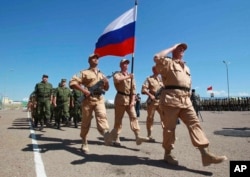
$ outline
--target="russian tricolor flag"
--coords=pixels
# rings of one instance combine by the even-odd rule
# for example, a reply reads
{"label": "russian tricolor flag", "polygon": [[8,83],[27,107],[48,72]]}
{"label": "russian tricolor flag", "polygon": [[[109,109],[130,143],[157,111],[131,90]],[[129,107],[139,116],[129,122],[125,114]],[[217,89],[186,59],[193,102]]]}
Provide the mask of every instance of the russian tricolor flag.
{"label": "russian tricolor flag", "polygon": [[103,33],[98,40],[96,44],[96,47],[94,53],[98,54],[100,58],[101,57],[109,55],[120,56],[122,56],[121,57],[134,52],[135,36],[135,25],[136,19],[137,5],[134,6],[134,7],[123,14],[107,26]]}

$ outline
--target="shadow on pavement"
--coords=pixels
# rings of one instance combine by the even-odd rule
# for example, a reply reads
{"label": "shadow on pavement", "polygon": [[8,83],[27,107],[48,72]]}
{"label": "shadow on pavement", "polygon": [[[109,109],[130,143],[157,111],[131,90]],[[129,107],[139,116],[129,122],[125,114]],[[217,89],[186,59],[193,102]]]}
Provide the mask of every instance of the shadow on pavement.
{"label": "shadow on pavement", "polygon": [[[72,145],[81,144],[81,139],[74,140],[49,137],[42,136],[45,134],[39,134],[38,135],[36,131],[35,135],[35,139],[38,141],[52,142],[45,144],[39,144],[38,147],[40,153],[46,153],[47,151],[51,151],[64,150],[71,153],[81,157],[82,159],[71,162],[72,165],[79,165],[90,162],[97,162],[106,163],[119,166],[126,165],[136,165],[140,164],[150,166],[167,169],[172,170],[182,171],[186,171],[192,173],[200,174],[206,176],[212,176],[213,173],[206,171],[193,169],[183,166],[174,166],[166,163],[162,160],[151,159],[147,157],[143,157],[124,155],[109,155],[87,154],[83,153],[80,148],[72,147]],[[30,128],[28,123],[27,118],[20,118],[13,123],[13,127],[8,128],[10,129],[12,128],[19,129]],[[96,141],[88,140],[88,144],[98,145],[100,146],[104,146],[104,141]],[[30,152],[34,151],[33,144],[27,144],[27,146],[21,150],[25,152],[30,151]],[[121,146],[117,147],[112,146],[112,148],[122,148],[134,151],[139,151],[139,149],[129,148],[125,146]],[[133,139],[129,139],[121,136],[121,141],[136,141]],[[30,135],[31,140],[34,137],[31,133]],[[103,140],[103,138],[99,136],[98,140]]]}
{"label": "shadow on pavement", "polygon": [[240,137],[250,137],[250,128],[248,127],[243,127],[241,128],[223,128],[223,130],[214,131],[214,134],[219,135],[227,136]]}
{"label": "shadow on pavement", "polygon": [[153,166],[155,167],[167,169],[171,170],[186,171],[188,172],[200,174],[206,176],[211,176],[214,174],[213,173],[206,171],[191,169],[188,168],[184,166],[176,166],[170,165],[166,163],[162,160],[154,160],[147,158],[149,157],[145,157],[118,155],[106,155],[88,154],[84,154],[84,158],[79,160],[76,160],[71,163],[73,165],[81,165],[85,163],[91,162],[95,162],[108,163],[112,165],[122,166],[123,165],[139,165],[137,164],[144,165]]}

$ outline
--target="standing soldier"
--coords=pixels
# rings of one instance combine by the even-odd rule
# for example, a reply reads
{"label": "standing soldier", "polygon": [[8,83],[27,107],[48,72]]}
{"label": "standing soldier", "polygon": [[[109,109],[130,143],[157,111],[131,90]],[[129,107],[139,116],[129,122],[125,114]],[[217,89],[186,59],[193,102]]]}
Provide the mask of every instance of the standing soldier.
{"label": "standing soldier", "polygon": [[147,103],[147,114],[146,127],[148,135],[149,141],[155,142],[154,141],[156,140],[152,137],[152,133],[154,120],[155,111],[157,111],[159,114],[161,119],[161,111],[159,105],[159,101],[160,93],[162,89],[163,85],[162,80],[157,71],[155,66],[153,66],[152,69],[153,75],[147,77],[142,86],[141,91],[142,94],[146,94],[148,96]]}
{"label": "standing soldier", "polygon": [[69,108],[71,93],[70,89],[67,87],[66,86],[66,79],[61,79],[61,83],[60,84],[55,90],[53,102],[54,108],[55,108],[57,113],[56,112],[55,120],[57,125],[57,129],[61,129],[60,128],[61,119],[64,119],[63,120],[68,127],[70,125],[69,118],[70,117],[69,112]]}
{"label": "standing soldier", "polygon": [[37,105],[36,98],[34,92],[32,92],[29,97],[28,106],[28,110],[31,114],[32,125],[35,129],[36,127],[37,129],[38,119],[36,115],[36,109]]}
{"label": "standing soldier", "polygon": [[[104,136],[105,145],[108,145],[107,139],[109,134],[109,125],[107,120],[106,109],[103,95],[103,92],[109,90],[109,82],[102,72],[98,69],[98,65],[99,57],[97,54],[93,54],[88,57],[89,68],[80,72],[79,75],[73,76],[70,82],[70,88],[80,90],[84,94],[84,98],[82,102],[82,116],[81,131],[80,135],[82,139],[82,145],[81,149],[86,153],[89,151],[87,139],[87,135],[89,131],[91,123],[92,117],[92,113],[94,112],[99,133]],[[95,91],[91,89],[98,83],[102,83]]]}
{"label": "standing soldier", "polygon": [[81,120],[82,115],[81,104],[78,100],[79,98],[83,96],[83,94],[80,90],[74,89],[72,91],[71,99],[71,103],[72,115],[74,123],[75,128],[79,127],[78,126],[78,122],[82,121]]}
{"label": "standing soldier", "polygon": [[[161,74],[164,87],[163,91],[160,98],[160,105],[162,112],[162,120],[164,125],[163,134],[163,147],[165,151],[164,159],[168,164],[178,165],[178,160],[170,153],[174,147],[175,137],[176,122],[178,117],[184,122],[188,129],[193,146],[197,147],[200,151],[202,159],[203,166],[207,166],[211,164],[216,164],[228,159],[224,156],[217,156],[210,153],[208,149],[209,143],[207,138],[200,125],[199,120],[190,100],[191,76],[190,71],[188,67],[183,60],[184,51],[187,49],[187,45],[183,43],[177,44],[156,54],[154,57],[155,62],[157,71]],[[170,53],[172,53],[172,58],[166,56]]]}
{"label": "standing soldier", "polygon": [[122,121],[125,111],[126,111],[129,117],[131,130],[134,132],[136,140],[136,144],[139,145],[144,141],[148,141],[148,138],[144,137],[146,138],[140,136],[140,129],[139,125],[138,120],[136,117],[135,106],[134,108],[135,102],[136,89],[134,77],[132,73],[128,73],[128,70],[129,60],[125,59],[120,60],[120,65],[121,71],[116,73],[114,76],[114,81],[115,89],[117,90],[117,94],[116,94],[114,103],[115,107],[115,120],[114,127],[110,134],[109,138],[109,142],[110,142],[114,141],[113,145],[120,146],[120,142],[119,135],[121,132],[122,125]]}
{"label": "standing soldier", "polygon": [[34,94],[36,95],[37,105],[37,109],[38,123],[39,121],[41,125],[40,130],[42,130],[45,123],[47,127],[49,125],[48,120],[50,119],[51,111],[50,113],[50,108],[52,101],[52,88],[53,90],[52,84],[48,82],[48,75],[43,74],[45,75],[42,76],[42,80],[41,82],[36,84],[35,87]]}
{"label": "standing soldier", "polygon": [[137,117],[140,117],[141,101],[141,98],[139,93],[137,93],[135,97],[135,108]]}
{"label": "standing soldier", "polygon": [[[200,111],[200,99],[199,95],[196,94],[195,89],[192,89],[191,97],[190,98],[195,111],[197,115],[198,118],[200,113],[200,117],[203,122],[203,120],[201,114],[199,111]],[[218,105],[217,107],[219,107]]]}

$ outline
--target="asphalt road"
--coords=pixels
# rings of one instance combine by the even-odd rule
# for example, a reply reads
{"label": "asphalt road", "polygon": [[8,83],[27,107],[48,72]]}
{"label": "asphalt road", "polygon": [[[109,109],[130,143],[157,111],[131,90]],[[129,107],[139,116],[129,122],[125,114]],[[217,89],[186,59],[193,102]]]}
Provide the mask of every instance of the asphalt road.
{"label": "asphalt road", "polygon": [[[219,155],[225,155],[230,159],[220,164],[203,167],[201,163],[201,159],[199,151],[192,146],[187,130],[183,122],[177,126],[176,135],[178,138],[175,145],[174,153],[179,161],[180,166],[173,166],[166,164],[163,160],[164,151],[161,145],[162,139],[162,129],[159,121],[159,117],[156,113],[153,133],[156,143],[144,143],[139,146],[136,145],[134,135],[130,128],[127,114],[125,114],[123,121],[123,128],[121,134],[122,147],[112,147],[104,145],[102,136],[97,132],[95,120],[93,119],[88,139],[90,151],[87,155],[80,152],[81,140],[79,136],[80,130],[73,127],[62,127],[62,131],[52,128],[46,128],[42,131],[35,131],[30,128],[30,120],[28,117],[28,113],[22,110],[0,110],[0,176],[7,177],[75,177],[81,176],[88,177],[161,177],[195,177],[206,176],[225,177],[229,176],[229,161],[232,160],[250,160],[250,112],[201,112],[204,121],[201,124],[210,142],[210,151]],[[146,135],[145,121],[146,117],[146,111],[142,110],[139,120],[142,135]],[[111,127],[113,127],[113,109],[108,110],[108,119]]]}

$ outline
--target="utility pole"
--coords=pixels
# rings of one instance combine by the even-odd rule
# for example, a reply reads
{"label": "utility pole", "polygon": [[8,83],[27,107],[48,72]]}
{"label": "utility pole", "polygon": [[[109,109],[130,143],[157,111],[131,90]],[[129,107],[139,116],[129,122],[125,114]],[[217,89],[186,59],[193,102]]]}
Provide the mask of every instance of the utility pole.
{"label": "utility pole", "polygon": [[230,100],[229,87],[229,82],[228,69],[228,65],[229,63],[223,60],[224,65],[225,63],[226,69],[227,79],[227,83],[228,97],[228,112],[230,109]]}

